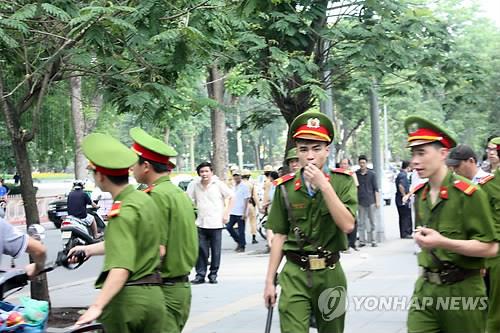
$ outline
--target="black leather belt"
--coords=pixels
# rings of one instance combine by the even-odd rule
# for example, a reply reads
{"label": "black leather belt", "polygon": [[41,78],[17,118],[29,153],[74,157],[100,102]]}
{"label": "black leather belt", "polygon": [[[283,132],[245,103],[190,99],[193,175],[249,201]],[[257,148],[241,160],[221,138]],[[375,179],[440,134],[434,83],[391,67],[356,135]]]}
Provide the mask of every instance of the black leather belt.
{"label": "black leather belt", "polygon": [[424,267],[421,276],[427,281],[431,283],[440,285],[445,284],[453,284],[464,280],[469,277],[480,274],[480,269],[464,269],[456,266],[452,268],[435,271],[429,269]]}
{"label": "black leather belt", "polygon": [[184,276],[172,277],[162,278],[162,283],[165,284],[173,284],[181,282],[188,282],[189,280],[189,276],[187,275],[182,275]]}
{"label": "black leather belt", "polygon": [[157,286],[161,285],[162,281],[161,277],[159,273],[154,273],[133,281],[127,281],[124,286]]}
{"label": "black leather belt", "polygon": [[301,254],[297,252],[290,251],[286,251],[285,255],[288,260],[294,263],[299,266],[303,270],[307,270],[311,271],[316,270],[321,270],[327,268],[334,269],[340,257],[339,253],[337,252],[327,255],[315,253],[309,253]]}

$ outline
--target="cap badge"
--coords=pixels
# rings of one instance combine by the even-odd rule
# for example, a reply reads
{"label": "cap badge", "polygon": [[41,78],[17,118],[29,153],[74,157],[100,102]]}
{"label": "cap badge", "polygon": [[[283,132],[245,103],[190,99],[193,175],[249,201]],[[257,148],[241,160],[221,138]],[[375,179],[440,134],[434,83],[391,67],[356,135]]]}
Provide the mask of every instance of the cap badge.
{"label": "cap badge", "polygon": [[320,120],[317,118],[309,118],[307,122],[307,127],[315,129],[320,127]]}
{"label": "cap badge", "polygon": [[413,123],[408,126],[408,130],[410,134],[416,132],[419,128],[419,124],[417,123]]}

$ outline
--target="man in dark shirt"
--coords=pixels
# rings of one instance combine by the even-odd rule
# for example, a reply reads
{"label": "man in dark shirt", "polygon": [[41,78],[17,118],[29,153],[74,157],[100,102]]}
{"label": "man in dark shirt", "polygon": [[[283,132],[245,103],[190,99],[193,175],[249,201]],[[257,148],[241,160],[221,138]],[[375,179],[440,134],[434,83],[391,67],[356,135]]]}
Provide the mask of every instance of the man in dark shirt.
{"label": "man in dark shirt", "polygon": [[358,208],[359,212],[358,229],[360,244],[360,246],[365,246],[367,242],[372,244],[372,247],[377,247],[375,235],[377,210],[380,208],[380,195],[375,173],[367,168],[367,159],[365,155],[359,155],[358,162],[360,169],[356,173],[359,182],[358,191]]}
{"label": "man in dark shirt", "polygon": [[398,212],[399,218],[400,238],[407,238],[411,239],[412,229],[412,222],[411,209],[408,199],[405,204],[402,199],[405,195],[409,193],[410,184],[408,178],[408,173],[410,170],[409,161],[402,161],[402,164],[400,172],[397,176],[395,183],[396,187],[396,191],[395,200]]}
{"label": "man in dark shirt", "polygon": [[84,184],[83,181],[77,180],[73,182],[73,190],[69,194],[67,200],[67,204],[68,214],[77,218],[81,220],[84,225],[90,226],[93,233],[94,238],[98,238],[101,236],[97,230],[96,222],[93,216],[87,213],[87,205],[91,205],[95,208],[98,208],[98,206],[92,202],[88,194],[83,191]]}

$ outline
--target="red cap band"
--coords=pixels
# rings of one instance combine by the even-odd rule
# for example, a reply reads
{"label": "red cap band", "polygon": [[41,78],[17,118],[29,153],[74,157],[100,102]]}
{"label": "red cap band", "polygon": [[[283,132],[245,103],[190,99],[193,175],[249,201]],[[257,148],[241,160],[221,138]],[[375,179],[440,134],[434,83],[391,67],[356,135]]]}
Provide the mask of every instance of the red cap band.
{"label": "red cap band", "polygon": [[106,175],[113,176],[124,176],[129,174],[129,168],[123,169],[110,169],[102,167],[96,165],[92,165],[94,170]]}
{"label": "red cap band", "polygon": [[303,134],[317,136],[319,140],[331,142],[331,137],[329,132],[327,128],[323,126],[320,126],[316,128],[312,128],[306,125],[303,125],[298,127],[293,135],[293,138],[300,138]]}
{"label": "red cap band", "polygon": [[168,156],[165,156],[152,151],[142,146],[135,142],[134,143],[131,148],[138,154],[142,157],[149,160],[160,163],[170,165]]}
{"label": "red cap band", "polygon": [[420,128],[417,130],[409,134],[408,141],[409,142],[416,140],[429,140],[430,142],[434,141],[438,141],[442,143],[444,147],[448,148],[452,148],[452,144],[448,137],[447,137],[441,133],[435,131],[431,129],[425,128]]}

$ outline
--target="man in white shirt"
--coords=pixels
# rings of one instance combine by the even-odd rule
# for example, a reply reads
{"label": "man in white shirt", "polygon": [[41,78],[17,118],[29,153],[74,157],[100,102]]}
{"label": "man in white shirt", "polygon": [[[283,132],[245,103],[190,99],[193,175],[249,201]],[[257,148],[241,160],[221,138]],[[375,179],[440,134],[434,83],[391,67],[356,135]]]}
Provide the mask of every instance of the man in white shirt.
{"label": "man in white shirt", "polygon": [[[242,182],[241,172],[237,170],[232,171],[234,186],[233,188],[234,192],[234,204],[231,210],[229,221],[226,228],[233,239],[237,244],[235,251],[238,252],[244,252],[246,244],[245,233],[245,224],[246,214],[248,207],[248,203],[251,195],[248,186]],[[238,227],[238,233],[233,229],[236,223]]]}
{"label": "man in white shirt", "polygon": [[197,166],[197,172],[200,178],[195,180],[190,183],[187,189],[187,193],[192,200],[197,210],[197,215],[196,224],[198,228],[199,249],[199,253],[196,265],[196,278],[190,282],[196,284],[204,283],[207,271],[209,253],[211,253],[210,273],[208,275],[209,283],[216,283],[218,270],[220,265],[221,249],[221,241],[222,229],[229,219],[229,210],[232,204],[233,198],[233,193],[224,182],[220,180],[214,175],[211,163],[204,162]]}

